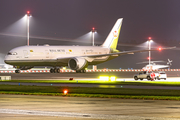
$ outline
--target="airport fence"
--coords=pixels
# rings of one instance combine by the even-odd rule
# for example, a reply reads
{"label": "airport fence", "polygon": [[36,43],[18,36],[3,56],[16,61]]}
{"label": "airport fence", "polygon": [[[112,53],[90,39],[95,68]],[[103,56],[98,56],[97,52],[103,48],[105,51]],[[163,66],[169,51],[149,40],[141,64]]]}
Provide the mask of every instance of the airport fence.
{"label": "airport fence", "polygon": [[[146,71],[148,70],[138,69],[101,69],[97,70],[86,70],[87,73],[94,72],[137,72]],[[48,73],[51,71],[49,70],[21,70],[20,73]],[[168,71],[172,72],[170,71],[174,72],[172,71],[180,71],[180,69],[160,69],[158,70],[151,70],[154,71],[158,71],[156,72],[160,71],[164,71],[164,72]],[[0,73],[15,73],[15,70],[0,70]],[[60,70],[60,73],[77,72],[74,70]]]}

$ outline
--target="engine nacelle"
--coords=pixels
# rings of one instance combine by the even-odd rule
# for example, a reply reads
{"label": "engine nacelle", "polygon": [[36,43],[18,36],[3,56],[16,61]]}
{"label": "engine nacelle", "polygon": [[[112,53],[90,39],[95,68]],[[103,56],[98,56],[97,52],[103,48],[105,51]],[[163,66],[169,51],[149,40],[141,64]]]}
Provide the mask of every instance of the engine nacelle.
{"label": "engine nacelle", "polygon": [[71,68],[73,70],[81,70],[86,68],[87,66],[88,68],[88,63],[86,59],[78,57],[77,58],[73,58],[69,60],[68,64],[69,68]]}

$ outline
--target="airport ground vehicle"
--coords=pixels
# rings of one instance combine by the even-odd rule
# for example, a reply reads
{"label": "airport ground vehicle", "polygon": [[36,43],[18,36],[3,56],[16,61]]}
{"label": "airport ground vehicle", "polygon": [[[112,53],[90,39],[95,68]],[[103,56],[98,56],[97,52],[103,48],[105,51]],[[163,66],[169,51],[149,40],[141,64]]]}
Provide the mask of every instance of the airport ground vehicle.
{"label": "airport ground vehicle", "polygon": [[167,78],[167,74],[164,72],[159,72],[157,77],[155,78],[159,80],[162,79],[166,80]]}
{"label": "airport ground vehicle", "polygon": [[156,79],[159,74],[151,71],[145,71],[141,72],[137,74],[134,75],[134,79],[136,80],[140,79],[141,80],[145,79],[149,80],[153,80]]}
{"label": "airport ground vehicle", "polygon": [[145,79],[150,80],[157,80],[155,79],[159,80],[162,79],[166,80],[167,78],[167,76],[165,72],[156,72],[148,71],[145,71],[141,72],[137,74],[134,75],[134,79],[136,80],[140,79],[141,80]]}

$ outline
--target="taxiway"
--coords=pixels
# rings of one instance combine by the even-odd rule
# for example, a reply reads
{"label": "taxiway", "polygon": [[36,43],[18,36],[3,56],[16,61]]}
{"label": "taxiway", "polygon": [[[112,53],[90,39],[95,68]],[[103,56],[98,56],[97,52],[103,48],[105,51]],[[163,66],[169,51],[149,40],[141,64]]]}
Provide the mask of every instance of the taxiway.
{"label": "taxiway", "polygon": [[[99,76],[116,76],[118,80],[134,80],[133,77],[134,74],[137,74],[137,72],[94,72],[90,73],[22,73],[18,74],[12,73],[0,73],[0,76],[11,76],[11,79],[14,80],[63,80],[69,80],[69,78],[72,78],[80,80],[82,79],[87,80],[95,79],[99,79]],[[178,78],[180,77],[180,73],[179,71],[175,71],[171,72],[167,71],[169,72],[166,72],[167,76],[167,78]]]}
{"label": "taxiway", "polygon": [[70,97],[43,96],[21,95],[0,95],[0,112],[1,120],[5,120],[9,119],[14,120],[19,119],[17,120],[40,119],[54,119],[52,120],[59,119],[69,120],[80,119],[87,119],[91,120],[98,119],[111,119],[116,120],[114,119],[121,120],[127,119],[134,120],[143,120],[147,119],[160,120],[167,120],[171,119],[173,120],[180,119],[180,106],[179,101],[173,101],[151,100],[145,100],[125,99],[93,98]]}

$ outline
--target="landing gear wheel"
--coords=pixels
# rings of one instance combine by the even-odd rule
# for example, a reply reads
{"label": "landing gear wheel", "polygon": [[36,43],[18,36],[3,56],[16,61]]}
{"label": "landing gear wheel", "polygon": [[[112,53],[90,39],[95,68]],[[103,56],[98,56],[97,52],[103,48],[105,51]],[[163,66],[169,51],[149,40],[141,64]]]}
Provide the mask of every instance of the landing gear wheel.
{"label": "landing gear wheel", "polygon": [[50,73],[54,73],[54,69],[52,67],[50,70]]}
{"label": "landing gear wheel", "polygon": [[83,73],[86,73],[86,70],[82,70],[79,72]]}
{"label": "landing gear wheel", "polygon": [[20,73],[20,70],[15,70],[15,73]]}
{"label": "landing gear wheel", "polygon": [[60,73],[60,69],[58,67],[56,70],[56,73]]}
{"label": "landing gear wheel", "polygon": [[51,68],[50,71],[50,73],[60,73],[60,68]]}
{"label": "landing gear wheel", "polygon": [[54,73],[57,73],[57,68],[54,68]]}
{"label": "landing gear wheel", "polygon": [[80,71],[76,70],[76,73],[80,73]]}

